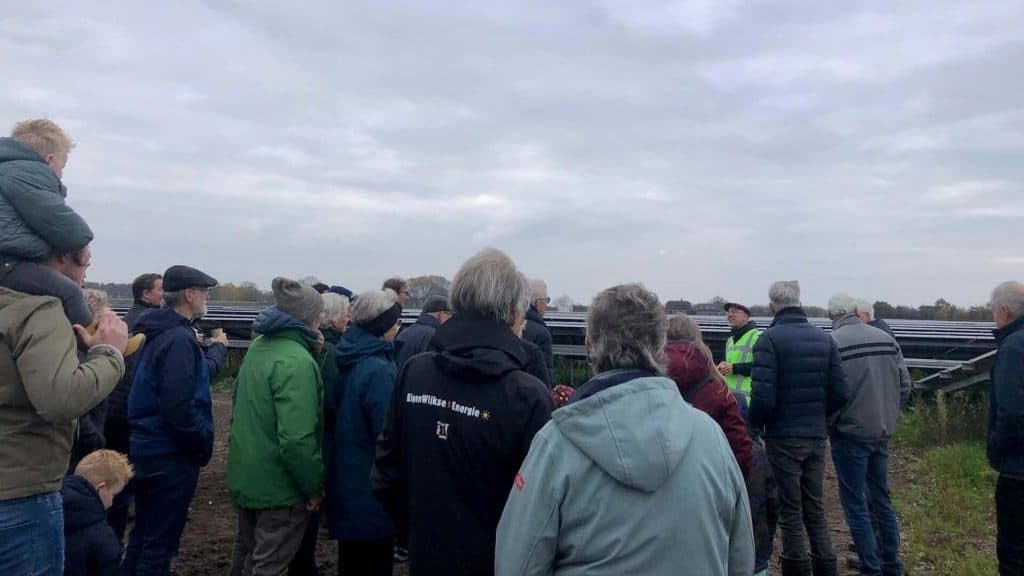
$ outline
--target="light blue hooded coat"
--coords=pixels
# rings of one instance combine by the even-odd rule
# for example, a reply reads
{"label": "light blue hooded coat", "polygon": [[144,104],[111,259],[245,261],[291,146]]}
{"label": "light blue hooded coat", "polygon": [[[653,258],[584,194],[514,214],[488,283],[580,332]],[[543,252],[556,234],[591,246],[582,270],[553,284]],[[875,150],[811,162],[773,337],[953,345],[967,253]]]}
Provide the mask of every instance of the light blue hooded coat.
{"label": "light blue hooded coat", "polygon": [[[753,572],[755,555],[749,506],[744,480],[722,430],[709,416],[685,403],[673,381],[663,377],[640,377],[620,382],[553,412],[551,421],[538,432],[513,486],[497,530],[495,576],[548,575],[646,575],[750,576]],[[612,371],[597,378],[613,378],[625,371]]]}

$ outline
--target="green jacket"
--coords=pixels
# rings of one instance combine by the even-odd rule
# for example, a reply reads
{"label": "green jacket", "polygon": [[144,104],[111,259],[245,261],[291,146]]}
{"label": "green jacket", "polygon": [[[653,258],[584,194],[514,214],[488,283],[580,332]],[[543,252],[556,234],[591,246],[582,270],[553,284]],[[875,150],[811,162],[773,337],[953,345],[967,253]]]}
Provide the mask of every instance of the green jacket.
{"label": "green jacket", "polygon": [[92,241],[93,235],[85,221],[65,203],[66,189],[52,170],[38,153],[11,138],[0,138],[0,255],[27,260],[43,260],[53,251],[69,252],[83,247]]}
{"label": "green jacket", "polygon": [[315,343],[312,332],[296,320],[274,308],[269,308],[257,318],[253,329],[261,334],[250,346],[239,372],[234,401],[227,470],[228,487],[235,504],[244,509],[265,509],[289,506],[302,499],[320,494],[323,488],[322,427],[323,382],[320,365],[311,352]]}
{"label": "green jacket", "polygon": [[89,351],[84,362],[79,361],[76,339],[57,298],[27,295],[0,288],[0,501],[60,490],[62,478],[68,467],[72,443],[78,419],[110,394],[125,371],[121,352],[107,346],[96,346]]}

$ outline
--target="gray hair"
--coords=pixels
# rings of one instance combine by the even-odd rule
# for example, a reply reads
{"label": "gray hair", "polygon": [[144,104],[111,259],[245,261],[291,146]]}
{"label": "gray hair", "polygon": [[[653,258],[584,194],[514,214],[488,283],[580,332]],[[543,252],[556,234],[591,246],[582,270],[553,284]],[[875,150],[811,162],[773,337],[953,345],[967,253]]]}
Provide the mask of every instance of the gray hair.
{"label": "gray hair", "polygon": [[109,307],[109,299],[106,291],[95,289],[86,289],[82,291],[84,299],[91,313],[95,319],[97,313],[104,308]]}
{"label": "gray hair", "polygon": [[384,290],[371,290],[360,294],[355,298],[355,302],[351,306],[351,321],[357,324],[364,324],[370,322],[382,314],[396,304],[397,300],[397,294],[392,290],[386,289]]}
{"label": "gray hair", "polygon": [[663,351],[666,344],[667,320],[665,311],[656,294],[648,290],[641,284],[634,283],[616,286],[602,291],[593,300],[587,320],[587,337],[589,344],[588,356],[592,369],[599,374],[613,369],[628,368],[646,369],[664,375]]}
{"label": "gray hair", "polygon": [[181,290],[177,291],[166,291],[164,294],[164,302],[167,307],[173,309],[184,304],[185,302],[185,294],[186,290]]}
{"label": "gray hair", "polygon": [[687,340],[699,343],[703,343],[702,333],[697,322],[692,318],[685,314],[676,314],[668,317],[667,324],[667,339],[671,341],[682,340]]}
{"label": "gray hair", "polygon": [[873,303],[865,299],[858,299],[856,307],[858,314],[866,314],[870,320],[875,320],[875,309]]}
{"label": "gray hair", "polygon": [[337,320],[349,307],[351,301],[346,297],[333,292],[328,292],[321,295],[324,305],[323,315],[324,317],[323,326],[327,328],[334,328]]}
{"label": "gray hair", "polygon": [[1008,281],[1000,284],[993,290],[991,301],[991,306],[993,310],[1005,306],[1015,319],[1024,316],[1024,283],[1013,281]]}
{"label": "gray hair", "polygon": [[800,287],[798,281],[795,280],[791,281],[779,281],[772,284],[769,290],[769,298],[771,303],[775,305],[776,310],[780,310],[784,308],[801,306],[800,297]]}
{"label": "gray hair", "polygon": [[833,316],[840,316],[852,313],[856,313],[858,309],[858,304],[856,299],[846,293],[841,293],[831,297],[828,302],[828,313]]}
{"label": "gray hair", "polygon": [[537,301],[548,297],[546,282],[540,279],[531,279],[528,281],[529,293],[529,302],[533,303]]}
{"label": "gray hair", "polygon": [[528,300],[528,288],[526,280],[506,254],[496,249],[488,248],[469,258],[460,268],[454,277],[449,290],[449,301],[455,313],[475,313],[490,317],[511,327],[517,315],[525,314]]}

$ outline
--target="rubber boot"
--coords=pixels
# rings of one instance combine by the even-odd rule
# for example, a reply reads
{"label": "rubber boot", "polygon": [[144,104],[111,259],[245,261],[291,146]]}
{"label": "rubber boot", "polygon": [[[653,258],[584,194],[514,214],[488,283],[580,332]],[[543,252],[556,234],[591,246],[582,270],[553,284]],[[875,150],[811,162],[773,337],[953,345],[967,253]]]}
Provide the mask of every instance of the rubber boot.
{"label": "rubber boot", "polygon": [[812,576],[812,566],[810,558],[794,559],[782,557],[781,562],[782,576]]}
{"label": "rubber boot", "polygon": [[812,576],[837,576],[837,560],[834,558],[830,559],[812,559]]}

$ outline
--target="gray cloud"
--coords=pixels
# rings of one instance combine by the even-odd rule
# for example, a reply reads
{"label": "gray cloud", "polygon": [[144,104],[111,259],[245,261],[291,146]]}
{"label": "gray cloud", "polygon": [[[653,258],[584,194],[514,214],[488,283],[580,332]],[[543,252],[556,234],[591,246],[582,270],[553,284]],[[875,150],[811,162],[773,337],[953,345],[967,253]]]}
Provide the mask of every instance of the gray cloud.
{"label": "gray cloud", "polygon": [[453,273],[462,259],[485,244],[506,249],[528,274],[546,277],[553,293],[569,293],[580,301],[613,282],[643,280],[667,298],[724,296],[761,303],[772,279],[800,278],[809,304],[839,290],[900,303],[925,303],[941,296],[963,304],[983,302],[996,282],[1018,276],[1024,252],[1015,242],[1024,177],[1024,108],[1019,98],[1024,78],[1015,72],[1024,53],[1024,10],[1018,2],[928,3],[928,10],[889,3],[846,5],[765,2],[431,3],[306,2],[286,8],[271,2],[182,2],[160,8],[136,3],[42,3],[8,8],[0,25],[0,60],[9,88],[0,94],[0,108],[9,122],[45,114],[63,123],[79,143],[65,174],[71,201],[97,230],[92,278],[118,281],[177,262],[196,263],[224,280],[268,282],[275,274],[315,275],[360,289],[392,274]]}

